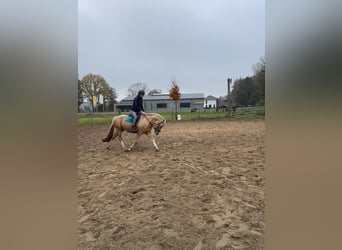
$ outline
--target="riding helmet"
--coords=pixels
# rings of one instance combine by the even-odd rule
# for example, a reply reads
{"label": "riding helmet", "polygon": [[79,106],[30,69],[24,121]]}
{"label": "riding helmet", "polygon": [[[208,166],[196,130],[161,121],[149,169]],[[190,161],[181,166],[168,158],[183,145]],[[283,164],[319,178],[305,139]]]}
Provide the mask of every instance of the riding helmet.
{"label": "riding helmet", "polygon": [[139,90],[138,93],[138,95],[145,95],[145,91],[143,90]]}

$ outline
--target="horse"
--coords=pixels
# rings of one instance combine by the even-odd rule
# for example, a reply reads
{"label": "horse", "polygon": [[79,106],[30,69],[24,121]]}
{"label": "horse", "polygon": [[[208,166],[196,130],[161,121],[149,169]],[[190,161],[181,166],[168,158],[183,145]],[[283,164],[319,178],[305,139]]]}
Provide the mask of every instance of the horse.
{"label": "horse", "polygon": [[[106,149],[110,149],[110,141],[118,137],[122,147],[126,149],[125,143],[122,138],[122,133],[125,131],[130,133],[136,133],[136,137],[134,143],[126,151],[131,151],[134,146],[138,141],[142,134],[146,134],[151,140],[156,151],[160,151],[153,135],[154,134],[158,135],[160,133],[166,122],[166,121],[160,114],[154,113],[142,115],[141,116],[137,124],[137,132],[132,132],[132,122],[127,119],[129,115],[120,115],[113,117],[111,124],[109,128],[106,136],[101,140],[104,142],[109,142]],[[153,128],[154,133],[151,132]]]}

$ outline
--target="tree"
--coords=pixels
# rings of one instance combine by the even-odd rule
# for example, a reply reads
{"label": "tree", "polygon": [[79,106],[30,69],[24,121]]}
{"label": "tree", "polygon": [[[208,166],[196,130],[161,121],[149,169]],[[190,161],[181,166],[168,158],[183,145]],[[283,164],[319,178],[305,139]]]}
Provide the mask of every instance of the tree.
{"label": "tree", "polygon": [[143,91],[147,92],[149,91],[147,85],[148,84],[142,83],[137,83],[130,85],[128,89],[128,96],[133,96],[137,95],[139,90],[145,90]]}
{"label": "tree", "polygon": [[161,89],[153,89],[149,91],[148,94],[148,95],[161,94],[162,93]]}
{"label": "tree", "polygon": [[217,104],[217,108],[222,108],[226,106],[226,103],[225,98],[227,101],[227,95],[223,96],[219,96],[218,99]]}
{"label": "tree", "polygon": [[265,103],[265,71],[266,63],[265,65],[265,60],[262,56],[262,58],[260,58],[260,62],[253,66],[254,71],[255,73],[253,77],[253,81],[255,85],[255,88],[258,101],[255,103],[258,105],[262,105],[262,107]]}
{"label": "tree", "polygon": [[234,100],[237,104],[245,106],[249,105],[258,106],[263,106],[265,102],[265,59],[261,58],[259,63],[253,66],[254,74],[252,77],[241,78],[237,80],[235,80],[232,94]]}
{"label": "tree", "polygon": [[253,66],[253,69],[255,74],[262,73],[263,73],[264,76],[265,74],[265,59],[266,58],[262,57],[260,58],[260,62],[259,62]]}
{"label": "tree", "polygon": [[101,76],[99,75],[89,74],[85,76],[84,76],[81,81],[81,89],[84,96],[91,102],[92,110],[94,110],[94,102],[98,100],[99,100],[100,95],[107,96],[109,95],[109,86],[105,79]]}
{"label": "tree", "polygon": [[253,94],[253,85],[252,77],[247,77],[243,79],[241,78],[239,79],[234,81],[233,93],[232,93],[235,104],[236,103],[243,106],[252,105],[254,105],[251,98]]}
{"label": "tree", "polygon": [[169,91],[169,95],[175,102],[175,111],[176,113],[175,116],[177,120],[177,102],[180,98],[181,94],[179,91],[179,87],[176,81],[174,79],[172,82],[172,85]]}
{"label": "tree", "polygon": [[105,101],[108,105],[108,110],[106,111],[112,112],[110,111],[114,111],[114,103],[116,103],[117,94],[115,89],[111,87],[109,87],[109,90],[108,95],[104,96],[104,99]]}

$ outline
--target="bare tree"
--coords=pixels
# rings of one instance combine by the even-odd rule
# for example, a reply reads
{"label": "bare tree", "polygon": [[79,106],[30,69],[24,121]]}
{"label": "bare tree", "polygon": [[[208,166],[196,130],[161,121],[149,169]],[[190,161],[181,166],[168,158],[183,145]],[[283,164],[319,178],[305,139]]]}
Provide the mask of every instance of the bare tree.
{"label": "bare tree", "polygon": [[137,83],[130,85],[127,92],[128,96],[133,96],[137,95],[138,91],[141,90],[145,90],[143,91],[147,92],[149,91],[148,87],[146,83]]}
{"label": "bare tree", "polygon": [[260,62],[256,63],[258,64],[253,65],[253,71],[256,73],[254,74],[263,73],[265,76],[265,65],[266,67],[265,59],[266,58],[262,57],[260,58]]}
{"label": "bare tree", "polygon": [[162,92],[162,90],[160,89],[153,89],[149,91],[148,94],[148,95],[161,94]]}

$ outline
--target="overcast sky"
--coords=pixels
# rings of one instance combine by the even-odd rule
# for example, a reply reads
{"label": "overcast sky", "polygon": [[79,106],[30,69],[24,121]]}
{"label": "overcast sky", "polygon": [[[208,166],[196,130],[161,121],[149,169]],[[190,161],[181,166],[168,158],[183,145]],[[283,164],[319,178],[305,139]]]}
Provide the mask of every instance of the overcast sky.
{"label": "overcast sky", "polygon": [[227,77],[234,79],[253,75],[253,65],[259,62],[261,57],[265,56],[265,0],[113,0],[78,0],[78,59],[79,79],[88,73],[99,74],[105,78],[111,87],[116,89],[119,101],[126,96],[129,85],[139,82],[146,83],[149,89],[161,89],[163,93],[167,93],[171,86],[171,82],[174,78],[179,84],[181,93],[202,93],[206,96],[212,95],[217,97],[227,95]]}

